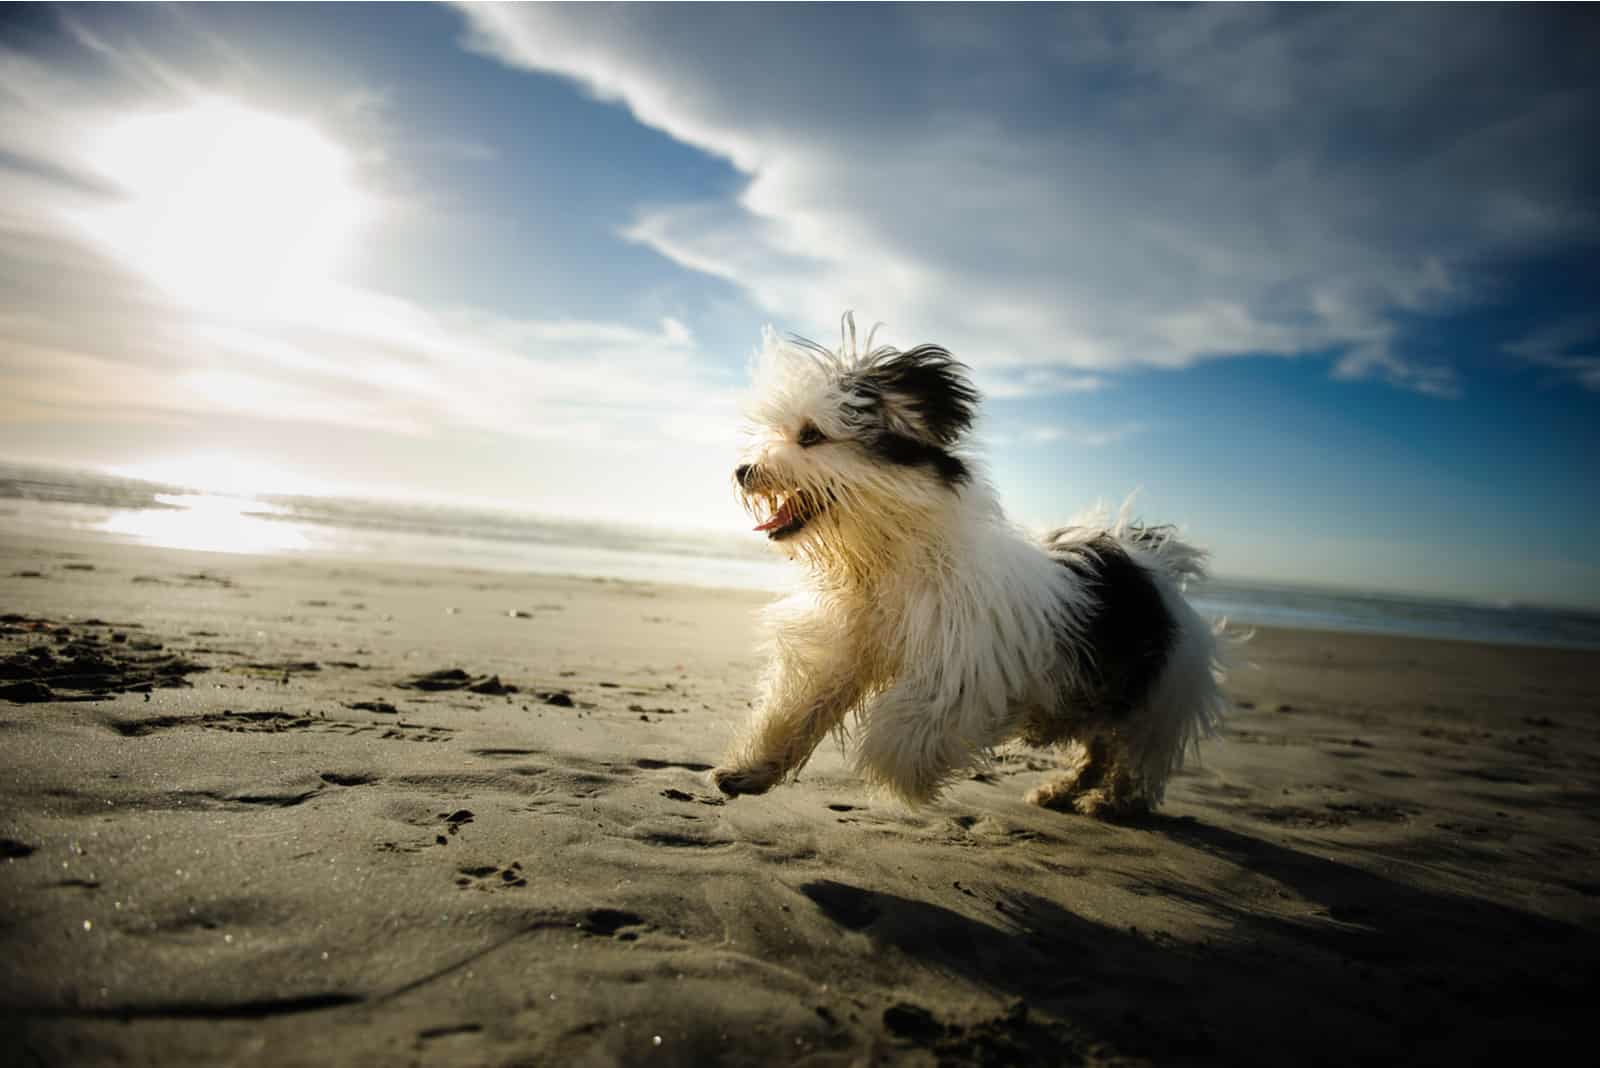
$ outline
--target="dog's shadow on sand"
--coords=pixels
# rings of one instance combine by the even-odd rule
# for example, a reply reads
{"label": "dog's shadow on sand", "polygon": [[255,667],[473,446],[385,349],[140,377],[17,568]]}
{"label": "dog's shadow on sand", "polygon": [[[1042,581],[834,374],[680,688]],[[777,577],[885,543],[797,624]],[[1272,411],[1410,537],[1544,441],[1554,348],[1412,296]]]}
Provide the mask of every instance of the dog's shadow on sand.
{"label": "dog's shadow on sand", "polygon": [[[832,881],[807,882],[799,889],[838,925],[868,934],[882,948],[904,954],[909,963],[1027,1003],[1069,1024],[1076,1043],[1088,1036],[1122,1054],[1159,1061],[1278,1064],[1291,1048],[1297,1063],[1328,1064],[1401,1058],[1413,1063],[1471,1064],[1506,1056],[1553,1055],[1550,1045],[1577,1039],[1581,1019],[1563,1007],[1582,1003],[1600,976],[1600,939],[1588,930],[1469,896],[1427,890],[1239,832],[1186,819],[1151,818],[1142,827],[1241,868],[1239,895],[1165,875],[1128,886],[1140,895],[1162,895],[1202,912],[1215,935],[1198,942],[1092,921],[1038,894],[992,889],[967,897],[967,911]],[[1282,888],[1263,897],[1261,875]]]}

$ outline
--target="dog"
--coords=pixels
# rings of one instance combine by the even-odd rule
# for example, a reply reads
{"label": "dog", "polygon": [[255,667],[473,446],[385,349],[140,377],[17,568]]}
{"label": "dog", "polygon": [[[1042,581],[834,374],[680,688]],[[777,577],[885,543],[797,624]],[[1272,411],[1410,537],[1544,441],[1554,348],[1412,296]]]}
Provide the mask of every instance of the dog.
{"label": "dog", "polygon": [[733,476],[737,492],[761,532],[806,567],[808,583],[764,613],[770,660],[753,718],[711,780],[727,796],[762,794],[802,769],[818,744],[831,733],[853,745],[853,769],[869,783],[913,806],[934,800],[946,786],[984,764],[995,747],[1011,739],[1064,748],[1071,758],[1065,776],[1032,790],[1025,799],[1044,807],[1109,818],[1146,813],[1162,801],[1167,781],[1202,737],[1213,734],[1223,707],[1218,628],[1206,623],[1184,599],[1182,585],[1204,575],[1205,555],[1166,526],[1143,526],[1122,516],[1063,527],[1036,541],[1009,522],[966,443],[981,401],[967,367],[937,344],[903,350],[867,343],[858,351],[853,316],[845,314],[838,350],[766,330],[748,414],[752,439]]}

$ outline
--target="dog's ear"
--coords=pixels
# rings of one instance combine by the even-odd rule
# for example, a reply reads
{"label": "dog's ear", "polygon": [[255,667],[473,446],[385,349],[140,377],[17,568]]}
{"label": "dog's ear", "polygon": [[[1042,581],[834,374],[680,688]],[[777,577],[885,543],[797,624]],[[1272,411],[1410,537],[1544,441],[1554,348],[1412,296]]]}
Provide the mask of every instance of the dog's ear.
{"label": "dog's ear", "polygon": [[979,395],[967,376],[967,368],[942,347],[935,345],[922,345],[907,351],[894,353],[872,367],[865,377],[880,400],[885,420],[897,432],[943,446],[952,445],[972,427]]}

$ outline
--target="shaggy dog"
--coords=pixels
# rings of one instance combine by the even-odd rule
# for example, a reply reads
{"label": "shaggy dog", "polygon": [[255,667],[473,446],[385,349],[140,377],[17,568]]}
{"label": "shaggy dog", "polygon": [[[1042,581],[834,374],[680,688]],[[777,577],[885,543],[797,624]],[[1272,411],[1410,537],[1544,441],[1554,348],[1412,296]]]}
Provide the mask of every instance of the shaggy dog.
{"label": "shaggy dog", "polygon": [[1203,553],[1179,540],[1171,527],[1146,527],[1122,518],[1062,528],[1037,541],[1010,524],[972,458],[961,450],[980,401],[964,366],[937,345],[856,348],[853,318],[845,315],[839,351],[767,333],[750,414],[755,439],[735,474],[736,487],[764,533],[809,569],[807,588],[767,610],[771,660],[754,718],[713,780],[725,795],[761,794],[799,770],[830,731],[853,741],[853,767],[868,781],[912,805],[928,801],[1009,738],[1070,749],[1070,772],[1027,795],[1036,805],[1104,816],[1134,814],[1156,805],[1187,750],[1212,731],[1223,702],[1217,687],[1217,635],[1182,598],[1181,583],[1203,575]]}

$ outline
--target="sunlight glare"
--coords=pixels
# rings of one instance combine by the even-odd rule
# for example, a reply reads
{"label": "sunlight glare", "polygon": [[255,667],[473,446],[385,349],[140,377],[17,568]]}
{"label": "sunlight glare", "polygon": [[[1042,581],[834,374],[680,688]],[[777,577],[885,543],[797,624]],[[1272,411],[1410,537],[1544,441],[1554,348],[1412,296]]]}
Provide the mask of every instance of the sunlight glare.
{"label": "sunlight glare", "polygon": [[86,145],[90,164],[128,194],[117,206],[79,220],[111,250],[181,301],[203,311],[249,317],[291,314],[300,303],[317,300],[340,266],[369,207],[354,183],[348,154],[308,124],[251,110],[225,100],[208,100],[179,111],[126,117],[103,130]]}
{"label": "sunlight glare", "polygon": [[311,547],[307,536],[299,526],[267,517],[286,514],[281,508],[253,499],[207,495],[157,495],[155,499],[162,507],[156,509],[118,510],[97,526],[100,531],[163,547],[203,551],[256,554],[303,550]]}
{"label": "sunlight glare", "polygon": [[326,495],[336,491],[333,487],[284,468],[237,454],[220,452],[198,452],[179,456],[151,459],[104,469],[108,474],[234,498],[246,498],[265,493],[292,495]]}

